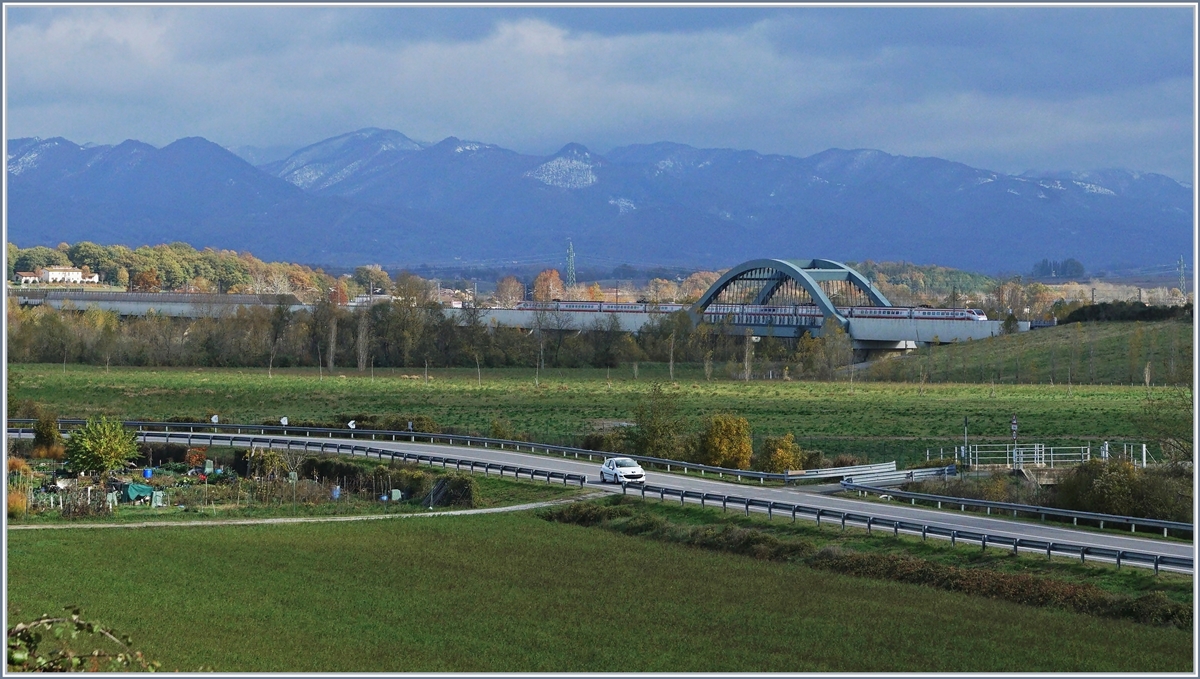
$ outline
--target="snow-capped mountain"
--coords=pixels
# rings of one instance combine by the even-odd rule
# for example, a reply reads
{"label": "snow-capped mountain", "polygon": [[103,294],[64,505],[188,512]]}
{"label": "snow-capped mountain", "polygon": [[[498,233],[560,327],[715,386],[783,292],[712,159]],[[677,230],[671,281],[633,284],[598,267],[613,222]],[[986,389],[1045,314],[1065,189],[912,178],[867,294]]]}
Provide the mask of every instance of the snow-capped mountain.
{"label": "snow-capped mountain", "polygon": [[754,256],[928,261],[985,272],[1022,271],[1043,258],[1076,258],[1090,268],[1164,263],[1192,251],[1192,188],[1160,175],[1114,170],[1004,174],[941,159],[897,156],[880,151],[832,149],[804,158],[728,149],[701,149],[669,142],[621,147],[602,155],[573,143],[549,156],[524,155],[495,145],[451,137],[436,143],[417,142],[396,131],[369,128],[325,140],[257,168],[205,139],[184,139],[160,149],[133,140],[114,146],[83,147],[63,139],[9,139],[9,238],[21,245],[87,239],[136,244],[184,239],[199,245],[253,250],[258,256],[335,264],[470,261],[558,253],[569,236],[580,254],[642,262],[715,266]]}

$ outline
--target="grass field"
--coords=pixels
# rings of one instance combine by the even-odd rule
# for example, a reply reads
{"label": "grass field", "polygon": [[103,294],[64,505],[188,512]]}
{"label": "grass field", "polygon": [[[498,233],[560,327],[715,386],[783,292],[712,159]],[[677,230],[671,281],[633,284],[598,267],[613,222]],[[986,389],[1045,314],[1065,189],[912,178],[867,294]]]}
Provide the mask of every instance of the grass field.
{"label": "grass field", "polygon": [[[77,365],[9,364],[8,385],[10,404],[29,399],[48,405],[64,417],[83,417],[101,413],[139,419],[183,417],[205,420],[213,413],[228,422],[327,420],[360,415],[422,414],[461,433],[488,433],[492,419],[504,418],[539,442],[578,444],[584,433],[602,424],[631,421],[637,403],[655,380],[667,381],[666,366],[641,364],[636,381],[630,372],[591,369],[543,371],[536,380],[533,370],[511,369],[484,371],[478,381],[474,369],[431,370],[429,383],[401,372],[376,371],[374,376],[350,370],[320,379],[313,370],[277,370],[273,379],[258,370],[111,368]],[[1131,386],[920,384],[878,382],[706,381],[700,369],[676,367],[676,382],[668,388],[679,397],[680,411],[694,421],[706,413],[724,411],[746,416],[756,437],[793,432],[802,446],[832,454],[850,452],[876,459],[924,459],[925,449],[961,445],[963,416],[969,417],[971,443],[1009,441],[1009,419],[1019,416],[1021,440],[1073,446],[1085,441],[1143,441],[1134,419],[1141,411],[1147,390]]]}
{"label": "grass field", "polygon": [[1150,322],[1118,322],[1070,324],[981,340],[925,348],[901,357],[877,362],[862,372],[865,379],[918,382],[923,378],[931,382],[1022,384],[1144,384],[1146,364],[1150,364],[1151,384],[1190,384],[1194,355],[1192,323],[1177,321]]}
{"label": "grass field", "polygon": [[911,671],[1062,671],[1159,672],[1192,670],[1193,639],[1189,632],[1021,606],[912,586],[843,576],[798,566],[697,550],[542,520],[528,513],[329,525],[173,528],[92,533],[23,531],[8,534],[8,614],[15,621],[78,603],[86,615],[133,637],[136,646],[169,670],[207,666],[219,671]]}

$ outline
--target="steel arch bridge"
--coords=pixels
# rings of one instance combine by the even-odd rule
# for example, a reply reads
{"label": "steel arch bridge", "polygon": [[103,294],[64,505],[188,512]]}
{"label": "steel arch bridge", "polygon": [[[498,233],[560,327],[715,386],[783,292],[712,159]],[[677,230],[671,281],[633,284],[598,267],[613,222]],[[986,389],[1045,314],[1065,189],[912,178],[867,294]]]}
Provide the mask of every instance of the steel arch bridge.
{"label": "steel arch bridge", "polygon": [[848,320],[838,311],[838,307],[863,306],[892,307],[891,302],[860,273],[840,262],[822,259],[797,260],[757,259],[742,263],[729,270],[708,289],[690,310],[693,320],[698,321],[712,309],[719,310],[728,305],[781,306],[813,305],[819,309],[824,319],[832,319],[845,328]]}

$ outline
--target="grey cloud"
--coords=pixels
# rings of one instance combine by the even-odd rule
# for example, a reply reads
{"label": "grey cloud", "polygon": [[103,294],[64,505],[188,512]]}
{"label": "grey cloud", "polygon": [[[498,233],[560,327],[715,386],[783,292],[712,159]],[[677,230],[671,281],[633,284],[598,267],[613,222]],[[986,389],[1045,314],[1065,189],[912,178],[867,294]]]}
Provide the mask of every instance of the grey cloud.
{"label": "grey cloud", "polygon": [[13,8],[7,40],[9,136],[62,135],[77,141],[115,142],[130,136],[161,145],[183,136],[201,135],[225,145],[301,145],[364,126],[390,127],[429,142],[451,135],[491,142],[526,152],[548,153],[573,140],[601,151],[616,145],[664,140],[804,156],[830,147],[871,147],[907,155],[936,155],[1004,172],[1036,167],[1092,168],[1112,165],[1159,172],[1192,181],[1191,12],[1168,8],[759,9],[445,8],[186,7],[182,8]]}

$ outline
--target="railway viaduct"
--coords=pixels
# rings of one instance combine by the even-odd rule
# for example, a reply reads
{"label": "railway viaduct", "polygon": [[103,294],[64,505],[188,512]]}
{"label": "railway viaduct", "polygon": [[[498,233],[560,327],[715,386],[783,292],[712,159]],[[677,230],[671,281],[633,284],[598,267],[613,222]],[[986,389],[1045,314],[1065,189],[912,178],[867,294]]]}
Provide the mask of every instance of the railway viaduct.
{"label": "railway viaduct", "polygon": [[[886,308],[904,312],[908,308],[895,306],[860,273],[839,262],[822,259],[799,260],[757,259],[734,266],[709,288],[694,305],[684,308],[694,323],[722,324],[732,333],[793,338],[806,333],[819,337],[835,324],[848,334],[856,351],[900,351],[925,345],[987,338],[1001,333],[1001,322],[992,320],[916,319],[897,313],[895,318],[859,317],[842,312],[848,308]],[[93,306],[123,315],[145,315],[151,311],[168,316],[207,317],[230,313],[240,306],[285,306],[294,311],[310,308],[290,295],[227,295],[168,293],[125,293],[23,289],[9,291],[10,300],[23,305],[39,305],[84,309]],[[537,311],[490,308],[480,309],[482,322],[510,327],[579,330],[593,323],[599,317],[611,315],[623,330],[635,331],[663,314],[652,305],[643,311]],[[803,315],[754,313],[756,307],[796,307],[818,308],[821,314]],[[1030,324],[1022,322],[1018,330],[1028,330]]]}

